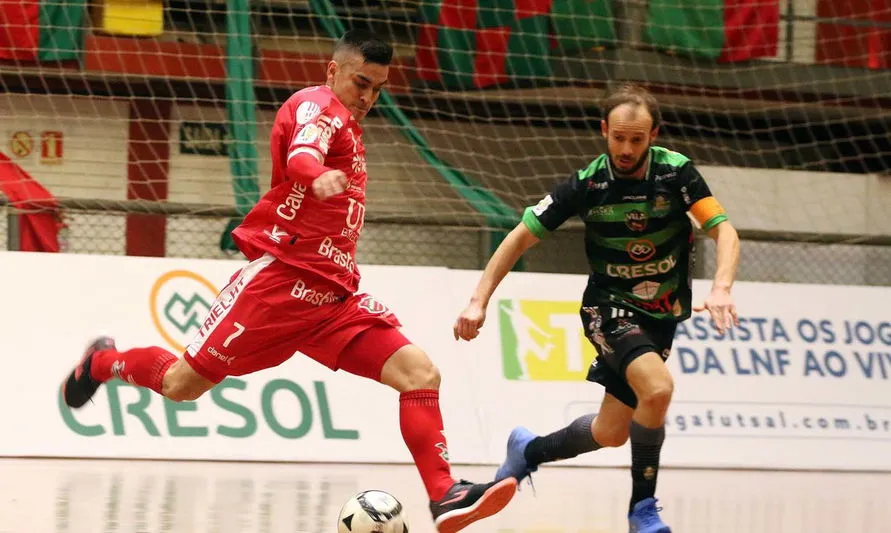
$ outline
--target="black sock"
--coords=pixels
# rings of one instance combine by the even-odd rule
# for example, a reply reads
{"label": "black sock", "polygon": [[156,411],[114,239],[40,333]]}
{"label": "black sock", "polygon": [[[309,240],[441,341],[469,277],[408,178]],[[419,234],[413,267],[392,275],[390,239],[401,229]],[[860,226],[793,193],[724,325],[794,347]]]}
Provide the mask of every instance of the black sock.
{"label": "black sock", "polygon": [[527,463],[533,467],[542,463],[571,458],[583,453],[596,450],[602,447],[593,438],[591,431],[591,425],[595,415],[585,415],[575,420],[567,426],[548,435],[534,438],[527,446],[524,453]]}
{"label": "black sock", "polygon": [[629,515],[636,503],[648,498],[654,497],[655,493],[658,471],[661,449],[665,436],[664,425],[657,428],[647,428],[632,420],[630,434],[632,457],[632,463],[631,470],[633,485],[632,495],[629,507]]}

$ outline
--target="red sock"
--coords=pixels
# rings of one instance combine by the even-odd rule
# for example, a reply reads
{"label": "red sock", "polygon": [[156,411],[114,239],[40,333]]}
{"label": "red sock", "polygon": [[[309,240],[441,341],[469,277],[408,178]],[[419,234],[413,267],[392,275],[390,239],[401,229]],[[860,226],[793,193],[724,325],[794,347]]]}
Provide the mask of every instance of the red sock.
{"label": "red sock", "polygon": [[159,347],[135,348],[124,352],[110,350],[103,350],[95,353],[92,358],[90,372],[94,380],[104,382],[116,377],[129,383],[148,388],[162,395],[163,378],[167,370],[177,359],[173,354]]}
{"label": "red sock", "polygon": [[439,405],[439,394],[436,389],[410,391],[400,394],[400,428],[405,442],[413,457],[431,501],[439,501],[455,482],[451,476],[445,437],[442,432],[443,426],[442,417]]}

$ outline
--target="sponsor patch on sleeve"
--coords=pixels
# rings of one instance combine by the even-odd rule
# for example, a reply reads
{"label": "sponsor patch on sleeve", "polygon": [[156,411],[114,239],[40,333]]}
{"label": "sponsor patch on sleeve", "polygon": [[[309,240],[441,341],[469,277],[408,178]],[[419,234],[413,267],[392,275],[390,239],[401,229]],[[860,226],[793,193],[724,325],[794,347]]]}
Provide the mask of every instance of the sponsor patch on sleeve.
{"label": "sponsor patch on sleeve", "polygon": [[308,123],[318,116],[321,111],[321,108],[316,102],[306,101],[300,104],[297,109],[295,118],[297,123],[301,125]]}
{"label": "sponsor patch on sleeve", "polygon": [[316,142],[320,135],[320,129],[315,123],[311,123],[305,125],[298,134],[296,138],[295,144],[311,144]]}
{"label": "sponsor patch on sleeve", "polygon": [[553,197],[549,194],[542,199],[537,205],[532,208],[532,212],[537,216],[541,216],[553,202]]}

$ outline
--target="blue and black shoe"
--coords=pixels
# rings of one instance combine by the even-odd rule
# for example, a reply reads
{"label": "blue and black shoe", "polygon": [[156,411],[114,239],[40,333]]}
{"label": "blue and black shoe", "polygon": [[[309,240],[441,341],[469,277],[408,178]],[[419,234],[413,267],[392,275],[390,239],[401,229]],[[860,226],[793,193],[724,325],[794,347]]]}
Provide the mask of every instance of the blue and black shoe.
{"label": "blue and black shoe", "polygon": [[511,477],[515,478],[519,484],[524,479],[537,470],[537,465],[530,465],[525,457],[525,450],[529,443],[538,436],[527,429],[523,427],[517,427],[510,433],[507,444],[507,453],[505,461],[499,468],[496,473],[495,482]]}
{"label": "blue and black shoe", "polygon": [[671,533],[671,529],[662,521],[658,513],[661,509],[656,506],[657,499],[653,498],[647,498],[635,504],[632,511],[629,516],[629,533]]}

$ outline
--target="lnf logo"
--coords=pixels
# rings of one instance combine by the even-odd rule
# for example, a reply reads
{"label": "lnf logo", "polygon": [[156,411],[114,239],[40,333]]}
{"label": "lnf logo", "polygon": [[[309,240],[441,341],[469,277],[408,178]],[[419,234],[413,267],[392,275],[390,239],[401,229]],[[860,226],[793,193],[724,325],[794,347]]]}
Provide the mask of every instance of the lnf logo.
{"label": "lnf logo", "polygon": [[500,300],[498,304],[504,377],[511,380],[577,381],[586,377],[589,366],[596,356],[596,351],[585,337],[579,314],[579,302],[566,301]]}

